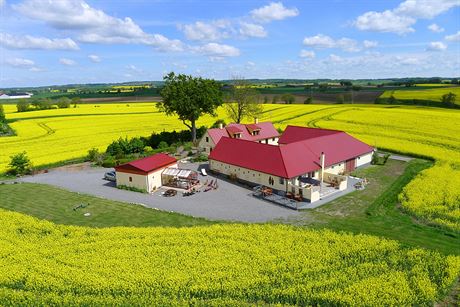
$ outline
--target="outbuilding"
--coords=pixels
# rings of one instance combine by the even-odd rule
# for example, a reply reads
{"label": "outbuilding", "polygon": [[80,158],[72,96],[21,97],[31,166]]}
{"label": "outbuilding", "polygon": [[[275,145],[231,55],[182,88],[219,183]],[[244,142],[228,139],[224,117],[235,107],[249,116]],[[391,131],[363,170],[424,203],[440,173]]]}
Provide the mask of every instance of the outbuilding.
{"label": "outbuilding", "polygon": [[162,186],[162,172],[167,168],[176,168],[178,167],[176,159],[166,154],[160,153],[148,157],[117,166],[115,167],[116,173],[116,180],[117,186],[125,186],[144,190],[149,193],[153,192]]}

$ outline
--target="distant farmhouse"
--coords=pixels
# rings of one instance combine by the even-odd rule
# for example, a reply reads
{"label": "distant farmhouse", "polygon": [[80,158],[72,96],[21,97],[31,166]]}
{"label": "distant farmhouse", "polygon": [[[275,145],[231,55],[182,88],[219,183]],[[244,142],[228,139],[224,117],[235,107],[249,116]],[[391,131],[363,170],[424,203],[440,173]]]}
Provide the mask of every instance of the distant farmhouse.
{"label": "distant farmhouse", "polygon": [[[210,170],[255,185],[261,185],[282,193],[289,194],[299,199],[305,199],[311,202],[315,202],[323,197],[327,191],[332,189],[341,190],[347,189],[348,174],[356,168],[371,163],[374,148],[341,131],[293,126],[288,126],[280,137],[272,135],[275,130],[271,123],[260,123],[271,132],[261,138],[266,141],[269,134],[270,141],[261,143],[259,139],[250,139],[255,135],[243,136],[250,131],[247,125],[237,125],[242,137],[236,137],[233,129],[210,129],[206,136],[211,139],[199,143],[208,145],[210,140],[214,142],[209,155],[209,164]],[[233,123],[230,127],[235,127]]]}
{"label": "distant farmhouse", "polygon": [[199,142],[199,147],[208,154],[211,153],[220,140],[224,137],[252,141],[260,143],[277,145],[278,143],[279,133],[271,122],[259,122],[256,118],[253,124],[240,124],[232,123],[224,127],[221,124],[219,128],[208,129]]}
{"label": "distant farmhouse", "polygon": [[25,99],[30,98],[34,95],[31,93],[14,93],[6,94],[2,92],[0,92],[0,99]]}

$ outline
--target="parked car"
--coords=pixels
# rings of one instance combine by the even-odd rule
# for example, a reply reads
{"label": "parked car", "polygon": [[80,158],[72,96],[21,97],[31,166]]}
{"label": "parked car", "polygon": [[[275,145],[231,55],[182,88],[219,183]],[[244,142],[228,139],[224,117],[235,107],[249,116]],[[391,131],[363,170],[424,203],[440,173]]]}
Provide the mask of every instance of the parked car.
{"label": "parked car", "polygon": [[106,180],[115,182],[116,180],[116,175],[115,171],[109,171],[111,172],[106,172],[104,176],[105,181]]}

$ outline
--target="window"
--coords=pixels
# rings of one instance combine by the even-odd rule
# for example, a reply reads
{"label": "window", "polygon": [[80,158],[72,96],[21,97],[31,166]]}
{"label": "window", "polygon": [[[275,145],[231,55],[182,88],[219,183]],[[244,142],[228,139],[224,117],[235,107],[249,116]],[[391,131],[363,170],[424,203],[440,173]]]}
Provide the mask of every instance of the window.
{"label": "window", "polygon": [[209,138],[207,136],[206,138],[206,142],[209,142]]}
{"label": "window", "polygon": [[277,139],[273,138],[272,137],[272,141],[275,141]]}
{"label": "window", "polygon": [[132,177],[129,177],[129,182],[132,182]]}
{"label": "window", "polygon": [[272,185],[274,184],[274,180],[270,175],[269,180],[269,184]]}
{"label": "window", "polygon": [[265,144],[268,144],[268,139],[266,139],[265,142]]}
{"label": "window", "polygon": [[279,178],[279,182],[280,184],[284,184],[284,178],[280,177]]}

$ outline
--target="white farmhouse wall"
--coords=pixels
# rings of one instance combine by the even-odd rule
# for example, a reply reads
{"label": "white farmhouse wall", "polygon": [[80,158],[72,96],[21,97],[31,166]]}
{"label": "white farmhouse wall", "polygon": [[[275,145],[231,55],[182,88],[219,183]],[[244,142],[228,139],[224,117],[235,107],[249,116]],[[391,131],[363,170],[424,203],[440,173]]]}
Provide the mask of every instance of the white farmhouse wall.
{"label": "white farmhouse wall", "polygon": [[367,164],[371,163],[372,160],[373,152],[363,155],[360,156],[356,158],[356,167],[358,167]]}
{"label": "white farmhouse wall", "polygon": [[135,188],[142,189],[148,191],[148,187],[147,176],[143,175],[128,173],[117,171],[116,174],[116,180],[117,186],[122,185]]}
{"label": "white farmhouse wall", "polygon": [[[324,171],[325,172],[335,174],[340,174],[344,173],[345,169],[345,161],[330,166],[325,168]],[[327,160],[327,157],[326,158]]]}
{"label": "white farmhouse wall", "polygon": [[201,139],[198,144],[198,147],[205,152],[205,153],[210,154],[211,150],[212,149],[216,146],[215,145],[212,139],[209,135],[208,131],[207,130]]}

